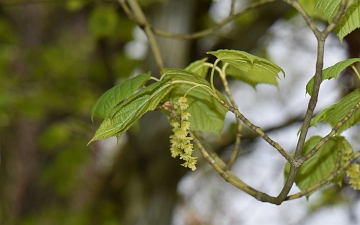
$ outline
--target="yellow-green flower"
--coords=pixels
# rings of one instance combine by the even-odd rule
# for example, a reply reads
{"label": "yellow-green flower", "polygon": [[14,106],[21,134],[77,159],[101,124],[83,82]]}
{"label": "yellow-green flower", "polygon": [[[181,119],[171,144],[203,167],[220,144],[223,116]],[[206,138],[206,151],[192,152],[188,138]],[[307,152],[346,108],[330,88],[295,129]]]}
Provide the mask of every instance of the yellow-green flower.
{"label": "yellow-green flower", "polygon": [[179,103],[186,103],[187,102],[187,98],[185,97],[180,97],[178,100]]}
{"label": "yellow-green flower", "polygon": [[188,133],[186,130],[181,129],[177,129],[174,133],[175,133],[175,136],[179,139],[185,139],[187,137]]}
{"label": "yellow-green flower", "polygon": [[173,145],[170,149],[171,153],[171,156],[174,158],[178,156],[183,152],[182,149],[178,148],[174,146]]}
{"label": "yellow-green flower", "polygon": [[184,120],[188,120],[191,115],[189,112],[182,112],[181,115],[181,119]]}
{"label": "yellow-green flower", "polygon": [[180,127],[180,123],[176,120],[171,120],[170,124],[173,128],[177,128]]}
{"label": "yellow-green flower", "polygon": [[191,157],[189,160],[182,164],[184,167],[188,167],[189,168],[193,171],[197,170],[196,169],[196,165],[195,167],[197,160],[197,158],[195,157]]}
{"label": "yellow-green flower", "polygon": [[190,141],[194,139],[189,136],[190,122],[187,121],[191,115],[191,114],[185,111],[189,106],[186,102],[187,102],[186,97],[180,97],[177,104],[174,104],[174,106],[178,105],[181,110],[180,116],[180,121],[174,120],[176,119],[170,121],[170,125],[173,127],[172,131],[174,132],[173,135],[170,135],[170,141],[171,145],[170,149],[172,157],[176,157],[178,156],[185,161],[182,166],[190,168],[194,171],[196,168],[196,161],[197,163],[196,157],[192,157],[193,149],[193,145]]}
{"label": "yellow-green flower", "polygon": [[346,174],[349,178],[350,178],[349,183],[355,190],[360,190],[360,165],[355,163],[354,163],[347,169]]}

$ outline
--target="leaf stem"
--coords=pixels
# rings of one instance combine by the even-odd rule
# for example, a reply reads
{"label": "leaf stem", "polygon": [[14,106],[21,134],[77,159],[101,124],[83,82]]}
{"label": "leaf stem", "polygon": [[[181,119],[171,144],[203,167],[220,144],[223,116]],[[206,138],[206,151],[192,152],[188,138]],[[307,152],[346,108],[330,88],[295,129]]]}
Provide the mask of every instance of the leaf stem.
{"label": "leaf stem", "polygon": [[162,80],[155,77],[152,77],[151,75],[150,80],[153,80],[157,82]]}
{"label": "leaf stem", "polygon": [[358,77],[360,80],[360,75],[358,71],[353,64],[352,66],[351,64],[351,67],[355,73]]}
{"label": "leaf stem", "polygon": [[203,88],[201,87],[206,85],[197,84],[195,85],[190,88],[185,92],[184,97],[186,97],[189,92],[194,89],[198,87],[199,87]]}
{"label": "leaf stem", "polygon": [[[231,166],[235,161],[238,155],[240,147],[241,141],[242,122],[241,121],[237,116],[235,116],[237,125],[237,130],[235,142],[233,149],[232,154],[228,163],[227,164],[227,168],[230,168]],[[226,95],[227,95],[232,106],[233,107],[237,109],[238,109],[238,107],[229,88],[228,82],[226,78],[226,69],[229,64],[227,63],[225,63],[221,70],[220,77],[222,81]]]}
{"label": "leaf stem", "polygon": [[[220,74],[221,72],[221,70],[216,66],[219,61],[220,63],[220,59],[217,59],[212,66],[211,74],[210,77],[210,81],[211,87],[215,93],[216,91],[214,84],[214,73],[215,69],[219,71]],[[205,65],[207,65],[206,63]]]}
{"label": "leaf stem", "polygon": [[218,67],[213,65],[216,65],[211,63],[206,62],[202,65],[212,68],[214,67],[216,71],[220,74],[221,74],[222,70]]}
{"label": "leaf stem", "polygon": [[213,95],[217,93],[216,92],[214,93],[212,89],[208,86],[203,84],[199,84],[194,82],[183,80],[174,80],[176,81],[171,81],[171,84],[189,84],[195,86],[191,88],[198,87],[200,87],[207,91],[212,97]]}

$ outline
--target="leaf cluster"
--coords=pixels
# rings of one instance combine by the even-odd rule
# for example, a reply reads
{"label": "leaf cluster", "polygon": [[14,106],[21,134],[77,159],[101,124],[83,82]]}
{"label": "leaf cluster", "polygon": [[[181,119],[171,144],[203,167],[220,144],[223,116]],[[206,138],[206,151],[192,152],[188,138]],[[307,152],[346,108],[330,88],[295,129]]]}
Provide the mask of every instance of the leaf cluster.
{"label": "leaf cluster", "polygon": [[[188,100],[189,107],[188,112],[193,116],[189,118],[192,131],[202,131],[220,135],[223,126],[225,115],[228,110],[219,101],[228,102],[219,90],[214,89],[209,82],[205,79],[209,69],[205,58],[194,62],[184,69],[164,68],[160,79],[146,86],[146,83],[152,79],[150,73],[141,74],[133,78],[125,80],[107,91],[100,97],[94,105],[92,111],[92,119],[96,116],[104,119],[94,136],[90,142],[97,140],[115,136],[119,137],[145,113],[154,110],[163,103],[168,102],[172,103],[177,102],[179,97],[186,96]],[[250,54],[245,52],[230,50],[219,50],[217,52],[208,52],[216,57],[225,64],[228,64],[236,69],[231,75],[236,78],[254,86],[261,83],[277,84],[276,79],[279,72],[284,72],[281,68],[267,60]],[[251,79],[244,79],[244,72],[252,73]],[[239,62],[242,66],[237,66]]]}
{"label": "leaf cluster", "polygon": [[[303,17],[309,27],[313,31],[318,43],[316,73],[306,86],[306,92],[311,96],[295,153],[291,155],[257,126],[253,124],[239,111],[228,86],[227,75],[254,87],[261,83],[271,84],[277,86],[280,72],[285,76],[285,72],[277,65],[266,59],[242,51],[232,50],[220,50],[207,52],[217,58],[214,64],[208,63],[206,58],[194,62],[184,69],[162,68],[161,79],[157,79],[146,73],[124,81],[103,94],[95,104],[91,117],[98,116],[104,119],[96,133],[89,143],[93,141],[114,136],[119,137],[147,112],[157,109],[162,109],[167,115],[169,119],[176,120],[180,112],[175,106],[180,98],[186,97],[188,106],[187,112],[191,114],[189,121],[191,125],[190,134],[204,156],[218,173],[226,180],[253,196],[259,200],[279,204],[284,200],[309,195],[317,189],[331,182],[340,184],[345,171],[360,154],[354,152],[349,142],[340,133],[360,122],[360,91],[356,90],[336,103],[323,110],[317,115],[313,117],[320,85],[325,80],[335,78],[346,68],[351,66],[360,78],[359,74],[352,64],[360,61],[360,58],[348,59],[337,63],[329,68],[323,69],[324,50],[325,40],[332,30],[336,33],[341,42],[345,36],[360,26],[360,0],[336,0],[332,1],[322,0],[303,0],[297,1],[283,0],[295,8]],[[237,132],[239,137],[241,132],[241,123],[245,124],[277,150],[288,161],[285,167],[285,182],[283,190],[277,197],[271,197],[247,185],[227,170],[230,165],[224,166],[224,162],[217,157],[212,157],[203,147],[192,131],[208,132],[219,135],[223,127],[225,115],[228,111],[234,113],[238,122]],[[326,137],[314,136],[305,141],[307,132],[310,126],[315,126],[320,122],[326,122],[333,128]],[[157,50],[157,44],[154,40],[152,31],[141,11],[140,16],[141,21],[148,25],[145,29],[153,49]],[[223,83],[227,99],[214,85],[215,72],[219,75]],[[319,30],[313,21],[314,17],[328,20],[328,25],[323,31]],[[287,196],[294,182],[302,190],[298,194]],[[162,67],[162,61],[158,51],[153,51],[158,65]],[[113,27],[110,17],[104,19]],[[236,158],[237,150],[234,150],[232,158]],[[110,32],[110,28],[103,31],[104,35]],[[210,74],[209,81],[205,78]],[[220,61],[222,66],[217,66]],[[155,82],[148,84],[150,80]],[[241,139],[237,139],[238,145]]]}

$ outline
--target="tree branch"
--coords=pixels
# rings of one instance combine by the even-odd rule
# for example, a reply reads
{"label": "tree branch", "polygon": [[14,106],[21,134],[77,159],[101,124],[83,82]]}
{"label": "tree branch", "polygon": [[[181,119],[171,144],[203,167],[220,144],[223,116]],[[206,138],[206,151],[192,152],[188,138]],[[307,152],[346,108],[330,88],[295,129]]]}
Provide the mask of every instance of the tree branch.
{"label": "tree branch", "polygon": [[[231,166],[235,161],[238,155],[241,141],[242,122],[236,115],[237,130],[234,147],[233,146],[233,151],[229,161],[227,165],[227,168],[230,168]],[[238,107],[229,88],[228,81],[227,82],[225,71],[228,64],[226,63],[222,68],[221,74],[220,77],[222,81],[224,88],[224,90],[229,99],[230,102],[232,107],[237,108],[239,108]]]}
{"label": "tree branch", "polygon": [[162,58],[159,47],[156,40],[153,32],[151,28],[151,25],[147,20],[141,8],[136,0],[127,0],[128,3],[132,11],[132,13],[129,9],[125,3],[124,0],[118,0],[119,3],[125,12],[129,17],[131,19],[136,23],[143,29],[146,34],[148,38],[150,47],[153,53],[158,69],[160,70],[164,67]]}
{"label": "tree branch", "polygon": [[248,126],[249,128],[255,132],[267,142],[276,149],[277,149],[280,154],[291,164],[293,163],[293,159],[278,143],[273,140],[259,127],[255,125],[246,118],[238,109],[233,107],[229,105],[221,99],[216,96],[213,95],[217,101],[230,111],[234,113],[236,116],[238,118]]}
{"label": "tree branch", "polygon": [[203,147],[199,139],[191,132],[190,133],[191,137],[192,137],[194,142],[200,150],[205,159],[209,162],[209,163],[219,174],[224,180],[255,198],[260,201],[265,202],[275,203],[275,198],[265,193],[259,191],[253,188],[241,180],[232,172],[230,170],[226,170],[226,165],[221,158],[219,158],[215,152],[210,153]]}
{"label": "tree branch", "polygon": [[316,26],[313,22],[311,18],[306,12],[303,8],[299,3],[297,0],[284,0],[284,2],[288,3],[290,5],[298,11],[302,16],[309,27],[313,32],[316,37],[319,37],[321,33],[320,32]]}
{"label": "tree branch", "polygon": [[218,24],[212,27],[190,34],[178,34],[164,31],[151,27],[152,31],[157,35],[165,37],[180,39],[193,39],[202,37],[210,34],[214,32],[222,27],[226,24],[235,19],[241,16],[247,12],[251,10],[259,7],[264,5],[268,3],[274,2],[276,0],[264,0],[257,2],[250,5],[245,8],[236,14],[230,13],[228,17]]}
{"label": "tree branch", "polygon": [[[286,181],[283,189],[278,196],[279,200],[285,199],[291,188],[294,182],[298,169],[304,161],[301,158],[302,151],[310,124],[311,119],[313,115],[314,110],[317,104],[318,96],[319,91],[322,80],[322,75],[324,55],[324,51],[325,41],[329,33],[335,26],[340,20],[336,21],[333,21],[330,28],[326,29],[322,32],[318,30],[310,18],[302,7],[297,0],[283,0],[291,5],[301,14],[308,25],[313,32],[318,41],[316,65],[314,79],[314,84],[311,97],[309,101],[304,120],[298,141],[296,149],[294,155],[294,162],[295,163],[291,164],[289,175]],[[341,6],[337,15],[340,19],[344,14],[346,10],[341,10]],[[342,5],[345,1],[343,0]]]}

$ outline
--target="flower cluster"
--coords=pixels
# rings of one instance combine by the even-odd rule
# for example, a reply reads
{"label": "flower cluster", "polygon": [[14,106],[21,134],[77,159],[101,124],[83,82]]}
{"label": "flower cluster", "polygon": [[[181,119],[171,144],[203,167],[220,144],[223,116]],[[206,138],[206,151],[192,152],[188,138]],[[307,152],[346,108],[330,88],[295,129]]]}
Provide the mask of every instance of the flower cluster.
{"label": "flower cluster", "polygon": [[176,157],[178,156],[186,162],[181,165],[189,168],[193,171],[196,170],[196,166],[197,158],[192,156],[193,150],[193,144],[190,142],[193,138],[189,136],[190,124],[188,120],[191,114],[185,111],[189,106],[185,97],[180,97],[176,106],[178,106],[181,110],[180,118],[180,122],[177,120],[173,119],[170,123],[173,129],[174,134],[170,136],[170,141],[171,145],[170,149],[172,157]]}
{"label": "flower cluster", "polygon": [[360,190],[360,165],[355,163],[354,162],[346,171],[346,175],[350,178],[349,183],[355,190]]}
{"label": "flower cluster", "polygon": [[[356,190],[360,190],[360,165],[355,163],[353,163],[346,171],[346,176],[350,178],[349,180],[349,184]],[[345,160],[349,160],[353,155],[353,151],[352,148],[346,148],[344,152],[344,156]]]}

